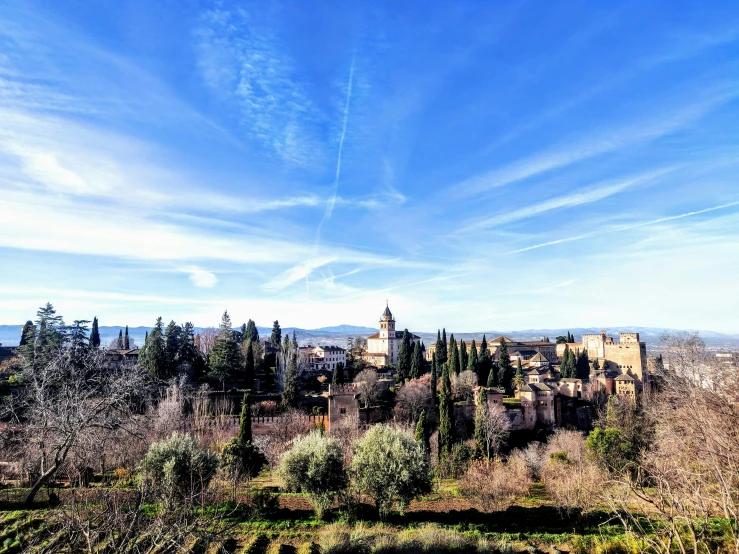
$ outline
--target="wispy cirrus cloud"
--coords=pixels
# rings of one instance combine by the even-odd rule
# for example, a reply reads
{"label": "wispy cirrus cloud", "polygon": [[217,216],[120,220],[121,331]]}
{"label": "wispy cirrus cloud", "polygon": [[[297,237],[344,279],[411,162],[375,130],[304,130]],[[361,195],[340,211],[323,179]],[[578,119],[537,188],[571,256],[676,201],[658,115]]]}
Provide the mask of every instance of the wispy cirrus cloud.
{"label": "wispy cirrus cloud", "polygon": [[666,111],[658,118],[650,118],[594,136],[563,146],[551,148],[507,165],[502,168],[485,172],[453,185],[452,191],[461,196],[470,196],[531,178],[555,170],[564,168],[583,161],[641,143],[654,140],[677,131],[691,124],[718,107],[736,98],[739,94],[734,83],[728,83],[715,90],[708,98]]}
{"label": "wispy cirrus cloud", "polygon": [[320,138],[314,124],[321,119],[320,113],[313,105],[298,74],[295,62],[282,48],[273,28],[260,12],[252,13],[244,8],[230,10],[226,9],[209,10],[201,17],[201,23],[195,33],[198,63],[204,80],[216,96],[231,100],[239,106],[243,133],[262,146],[263,150],[294,166],[310,166],[324,159]]}
{"label": "wispy cirrus cloud", "polygon": [[695,216],[720,210],[724,210],[732,207],[739,206],[739,201],[736,201],[699,210],[684,213],[626,225],[619,226],[614,228],[598,230],[591,232],[553,240],[510,251],[508,254],[515,254],[555,245],[581,240],[607,234],[616,233],[648,226],[656,225],[672,221]]}
{"label": "wispy cirrus cloud", "polygon": [[608,181],[595,184],[572,193],[562,195],[518,209],[507,211],[492,217],[482,218],[475,221],[459,230],[457,234],[475,232],[530,218],[550,211],[574,207],[599,201],[624,191],[637,185],[646,183],[675,170],[673,166],[628,177],[615,181]]}

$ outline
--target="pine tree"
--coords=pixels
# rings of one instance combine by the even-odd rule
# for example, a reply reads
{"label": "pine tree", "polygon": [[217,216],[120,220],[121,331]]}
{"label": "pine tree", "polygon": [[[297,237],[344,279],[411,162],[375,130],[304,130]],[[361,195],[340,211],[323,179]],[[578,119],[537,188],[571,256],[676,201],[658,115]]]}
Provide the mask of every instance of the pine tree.
{"label": "pine tree", "polygon": [[454,416],[454,407],[452,395],[449,365],[443,363],[442,367],[441,388],[439,399],[439,416],[440,420],[439,429],[439,454],[440,460],[451,452],[455,439]]}
{"label": "pine tree", "polygon": [[338,362],[332,376],[332,385],[337,386],[344,384],[345,380],[344,369],[344,363]]}
{"label": "pine tree", "polygon": [[498,358],[498,381],[500,386],[509,394],[513,391],[511,386],[513,375],[513,369],[505,340],[501,339]]}
{"label": "pine tree", "polygon": [[469,354],[468,359],[467,369],[472,371],[478,374],[479,370],[479,361],[476,344],[473,338],[471,345]]}
{"label": "pine tree", "polygon": [[282,339],[282,335],[280,326],[278,320],[274,320],[273,327],[270,339],[270,341],[274,347],[279,348],[281,344]]}
{"label": "pine tree", "polygon": [[398,381],[402,383],[409,378],[411,372],[412,352],[412,347],[408,330],[405,328],[402,338],[398,354],[398,360],[397,371]]}
{"label": "pine tree", "polygon": [[168,379],[168,361],[164,338],[162,317],[158,317],[155,325],[145,342],[144,352],[141,352],[139,356],[139,363],[146,368],[152,380]]}
{"label": "pine tree", "polygon": [[520,357],[517,362],[517,366],[516,373],[513,379],[513,389],[520,389],[525,383],[525,379],[523,375],[521,360]]}
{"label": "pine tree", "polygon": [[72,358],[79,361],[81,355],[85,353],[89,346],[89,339],[87,335],[89,320],[75,320],[69,330],[69,351],[72,356]]}
{"label": "pine tree", "polygon": [[124,347],[124,343],[123,334],[122,330],[119,330],[119,335],[116,344],[116,348],[121,351]]}
{"label": "pine tree", "polygon": [[247,340],[247,343],[245,359],[245,388],[249,389],[253,388],[254,384],[255,372],[255,361],[253,348],[253,344],[251,340]]}
{"label": "pine tree", "polygon": [[177,354],[177,358],[180,363],[188,363],[193,370],[201,357],[201,355],[195,344],[195,336],[194,325],[190,322],[185,322],[181,329],[179,341],[179,350]]}
{"label": "pine tree", "polygon": [[245,444],[252,441],[252,430],[249,394],[245,393],[243,398],[239,424],[239,429],[237,439],[240,444]]}
{"label": "pine tree", "polygon": [[21,348],[29,344],[33,345],[35,338],[35,333],[36,329],[32,321],[28,320],[24,325],[21,331],[21,335],[20,339],[19,348]]}
{"label": "pine tree", "polygon": [[237,342],[242,343],[246,340],[247,327],[247,323],[242,323],[242,325],[239,332],[239,336],[237,338]]}
{"label": "pine tree", "polygon": [[123,341],[123,345],[124,349],[129,350],[130,350],[130,342],[128,325],[126,325],[125,330],[125,332]]}
{"label": "pine tree", "polygon": [[417,421],[415,431],[415,440],[422,447],[425,454],[428,457],[430,453],[430,432],[426,421],[425,410],[422,410]]}
{"label": "pine tree", "polygon": [[450,338],[449,363],[451,375],[459,375],[460,371],[459,358],[459,351],[455,340],[453,334],[452,334]]}
{"label": "pine tree", "polygon": [[95,349],[100,347],[100,342],[99,325],[97,317],[94,317],[92,324],[92,327],[90,335],[90,346]]}
{"label": "pine tree", "polygon": [[410,379],[418,379],[424,372],[424,358],[422,350],[422,345],[420,342],[416,342],[413,347],[412,362],[411,361]]}
{"label": "pine tree", "polygon": [[177,368],[178,362],[177,357],[181,346],[182,332],[182,328],[179,326],[172,320],[166,327],[164,336],[165,344],[165,348],[167,356],[167,374],[171,377],[177,374]]}
{"label": "pine tree", "polygon": [[437,396],[438,369],[438,365],[436,352],[433,353],[432,359],[432,363],[430,381],[430,390],[433,401],[435,405],[438,399]]}
{"label": "pine tree", "polygon": [[489,410],[486,388],[482,387],[479,389],[474,421],[474,439],[476,448],[478,455],[487,456],[487,450],[486,429]]}
{"label": "pine tree", "polygon": [[216,337],[210,353],[209,362],[211,376],[221,382],[225,391],[225,381],[236,373],[241,365],[241,357],[238,345],[231,329],[231,321],[227,311],[223,314],[217,337]]}

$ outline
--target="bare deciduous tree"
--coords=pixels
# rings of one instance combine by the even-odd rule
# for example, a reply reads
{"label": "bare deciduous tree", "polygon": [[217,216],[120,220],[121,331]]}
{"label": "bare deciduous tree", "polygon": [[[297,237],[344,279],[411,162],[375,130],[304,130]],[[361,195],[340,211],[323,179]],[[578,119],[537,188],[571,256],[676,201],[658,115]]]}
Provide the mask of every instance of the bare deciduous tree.
{"label": "bare deciduous tree", "polygon": [[21,394],[12,397],[6,408],[13,424],[17,425],[24,437],[26,450],[38,459],[39,474],[28,493],[25,501],[31,503],[40,489],[67,460],[70,453],[83,448],[95,437],[95,433],[101,430],[113,431],[126,428],[132,420],[134,407],[140,400],[145,386],[144,373],[137,367],[116,368],[107,366],[102,351],[85,351],[72,354],[68,351],[60,350],[47,363],[34,367],[29,363],[23,373],[25,389]]}
{"label": "bare deciduous tree", "polygon": [[517,498],[527,493],[531,485],[531,476],[522,460],[516,457],[512,457],[506,462],[495,460],[482,460],[473,462],[468,468],[460,483],[461,490],[471,501],[483,511],[503,510],[513,504]]}
{"label": "bare deciduous tree", "polygon": [[367,408],[379,397],[379,388],[377,372],[371,369],[365,369],[356,376],[354,380],[355,385],[360,397],[361,402],[363,403],[365,408]]}
{"label": "bare deciduous tree", "polygon": [[457,375],[453,375],[451,381],[453,393],[455,397],[466,402],[473,400],[474,390],[478,383],[477,375],[472,370],[466,370]]}
{"label": "bare deciduous tree", "polygon": [[431,414],[432,400],[428,382],[428,379],[416,379],[408,382],[399,389],[396,396],[396,404],[394,410],[396,418],[400,421],[407,423],[415,423],[423,409],[427,414]]}

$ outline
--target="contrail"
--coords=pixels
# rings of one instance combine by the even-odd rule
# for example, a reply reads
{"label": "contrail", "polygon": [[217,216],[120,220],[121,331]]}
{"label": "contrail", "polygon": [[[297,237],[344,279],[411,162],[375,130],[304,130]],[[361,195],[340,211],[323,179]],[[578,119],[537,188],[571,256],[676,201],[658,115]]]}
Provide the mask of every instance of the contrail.
{"label": "contrail", "polygon": [[316,249],[320,239],[320,234],[323,226],[331,217],[335,204],[338,193],[343,147],[345,139],[347,127],[351,97],[352,93],[353,77],[355,66],[355,58],[353,55],[349,72],[348,85],[343,116],[342,132],[340,137],[335,175],[333,194],[327,202],[323,217],[318,227],[316,234]]}
{"label": "contrail", "polygon": [[512,254],[524,252],[548,246],[585,239],[596,236],[618,232],[680,219],[706,213],[724,209],[739,205],[739,201],[681,214],[623,226],[614,229],[602,231],[597,231],[550,241],[511,251],[507,254]]}

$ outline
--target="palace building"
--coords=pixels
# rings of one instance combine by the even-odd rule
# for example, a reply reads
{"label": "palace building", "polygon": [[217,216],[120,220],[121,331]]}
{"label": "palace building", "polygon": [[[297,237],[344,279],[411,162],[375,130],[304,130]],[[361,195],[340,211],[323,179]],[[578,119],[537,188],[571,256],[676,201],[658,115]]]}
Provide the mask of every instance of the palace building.
{"label": "palace building", "polygon": [[[365,361],[377,367],[384,367],[391,364],[394,365],[398,363],[398,355],[403,336],[403,331],[396,331],[395,324],[396,322],[387,304],[380,320],[380,328],[379,332],[367,337],[367,342],[366,353],[362,356]],[[410,333],[411,345],[420,341],[420,337],[414,334]]]}

